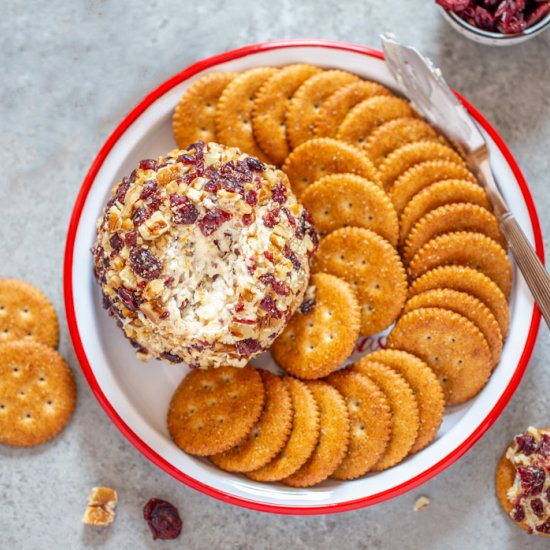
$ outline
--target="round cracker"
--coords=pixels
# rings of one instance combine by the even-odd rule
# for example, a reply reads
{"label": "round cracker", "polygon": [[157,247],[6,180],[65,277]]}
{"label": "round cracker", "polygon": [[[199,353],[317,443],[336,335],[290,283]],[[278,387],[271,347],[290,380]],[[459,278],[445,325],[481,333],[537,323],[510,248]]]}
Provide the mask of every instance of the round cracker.
{"label": "round cracker", "polygon": [[442,234],[453,232],[472,232],[486,235],[504,247],[506,247],[506,241],[501,232],[496,218],[491,212],[476,204],[466,203],[454,203],[439,207],[429,212],[416,223],[409,233],[403,248],[403,258],[405,263],[409,263],[413,257],[428,241]]}
{"label": "round cracker", "polygon": [[310,389],[319,408],[320,414],[320,434],[318,443],[310,458],[297,472],[281,481],[286,484],[295,487],[309,487],[321,482],[329,477],[341,463],[347,452],[349,441],[349,416],[345,400],[341,394],[333,386],[321,381],[307,382],[308,389]]}
{"label": "round cracker", "polygon": [[417,400],[411,387],[404,377],[387,365],[370,360],[366,357],[352,366],[353,370],[369,377],[383,392],[386,396],[391,410],[391,436],[388,446],[380,460],[373,466],[372,471],[383,471],[401,462],[409,453],[417,439],[419,428],[419,409]]}
{"label": "round cracker", "polygon": [[274,359],[284,370],[297,377],[310,380],[324,377],[338,368],[352,353],[359,334],[360,323],[359,306],[353,289],[347,282],[334,276],[323,273],[312,275],[310,284],[315,286],[315,305],[306,313],[297,310],[283,331],[272,344],[271,351]]}
{"label": "round cracker", "polygon": [[399,217],[402,214],[405,208],[412,198],[423,189],[428,186],[439,181],[446,180],[466,180],[473,183],[477,183],[475,176],[469,171],[465,165],[454,163],[456,162],[441,160],[423,162],[414,165],[401,175],[394,183],[389,192],[390,198]]}
{"label": "round cracker", "polygon": [[286,118],[287,134],[291,150],[314,137],[314,130],[323,103],[338,89],[354,82],[360,82],[359,77],[348,72],[337,70],[328,70],[313,76],[304,82],[298,89],[293,96],[288,107]]}
{"label": "round cracker", "polygon": [[288,387],[281,378],[263,369],[260,373],[265,390],[265,403],[262,415],[245,440],[224,453],[213,455],[209,457],[214,464],[224,470],[234,472],[245,472],[255,470],[262,467],[272,460],[284,446],[289,437],[292,425],[293,413],[292,401]]}
{"label": "round cracker", "polygon": [[337,90],[330,96],[326,100],[322,105],[315,126],[315,135],[318,137],[331,137],[336,138],[340,126],[348,113],[355,105],[369,98],[377,96],[393,96],[394,94],[387,88],[378,83],[370,81],[354,82]]}
{"label": "round cracker", "polygon": [[339,128],[337,138],[360,148],[364,145],[374,129],[390,120],[405,117],[412,117],[417,116],[415,112],[408,101],[401,98],[389,96],[377,96],[365,100],[354,107],[346,116]]}
{"label": "round cracker", "polygon": [[429,212],[439,207],[454,203],[467,203],[476,204],[485,209],[491,212],[492,208],[485,191],[481,186],[466,180],[443,180],[432,184],[417,193],[406,206],[401,215],[399,220],[400,230],[400,243],[404,244],[409,233],[413,226],[424,216]]}
{"label": "round cracker", "polygon": [[341,278],[350,283],[356,292],[361,310],[361,336],[367,336],[377,333],[391,325],[399,315],[405,302],[407,294],[407,285],[406,274],[400,258],[395,249],[384,239],[370,230],[351,227],[336,230],[323,239],[314,258],[312,268],[314,272],[326,272]]}
{"label": "round cracker", "polygon": [[490,309],[499,325],[503,338],[507,336],[509,325],[509,309],[506,298],[498,286],[488,277],[482,273],[472,268],[461,266],[444,266],[429,271],[414,281],[409,289],[409,297],[425,291],[438,288],[448,288],[467,293],[477,298]]}
{"label": "round cracker", "polygon": [[286,445],[274,459],[262,468],[246,473],[249,478],[256,481],[269,482],[278,481],[288,477],[297,471],[305,464],[312,454],[319,440],[320,428],[319,409],[311,391],[304,382],[285,376],[284,381],[288,385],[292,399],[294,413],[291,433]]}
{"label": "round cracker", "polygon": [[332,473],[331,477],[340,480],[354,479],[370,471],[383,455],[389,443],[391,431],[391,413],[387,398],[378,386],[367,377],[359,373],[346,369],[331,374],[326,380],[342,394],[346,402],[350,421],[349,442],[348,452],[336,470]]}
{"label": "round cracker", "polygon": [[480,300],[466,293],[446,288],[447,289],[434,289],[423,292],[410,298],[405,305],[403,312],[404,314],[416,309],[430,307],[435,307],[447,309],[462,315],[471,321],[478,327],[485,337],[489,345],[493,361],[493,368],[497,365],[502,351],[503,343],[502,334],[495,317],[487,306]]}
{"label": "round cracker", "polygon": [[42,343],[53,348],[57,348],[59,333],[58,319],[54,307],[45,295],[37,288],[27,282],[14,279],[0,279],[0,343],[18,340],[33,341]]}
{"label": "round cracker", "polygon": [[391,152],[406,144],[418,141],[438,141],[442,143],[447,143],[444,139],[435,129],[422,119],[411,117],[402,117],[388,121],[373,130],[363,146],[363,150],[376,166],[380,165]]}
{"label": "round cracker", "polygon": [[387,365],[403,376],[412,389],[417,400],[419,411],[419,429],[417,438],[411,449],[409,454],[415,453],[426,447],[436,436],[443,419],[445,404],[443,389],[437,377],[430,367],[418,357],[405,351],[390,349],[381,349],[366,356],[359,362],[368,361],[373,361]]}
{"label": "round cracker", "polygon": [[469,320],[455,312],[440,308],[420,308],[403,315],[398,321],[388,337],[387,346],[392,349],[400,349],[415,354],[425,361],[436,373],[442,385],[447,405],[455,405],[463,403],[478,394],[485,385],[492,370],[492,357],[487,341],[479,329]]}
{"label": "round cracker", "polygon": [[189,145],[198,141],[217,141],[216,124],[216,110],[219,99],[224,89],[235,77],[237,73],[223,72],[213,72],[203,76],[193,83],[184,93],[175,109],[172,122],[174,136],[178,149],[186,149]]}
{"label": "round cracker", "polygon": [[259,371],[249,366],[238,368],[228,366],[205,370],[192,370],[182,381],[176,390],[170,402],[167,417],[168,430],[175,444],[187,453],[200,456],[207,456],[225,452],[245,439],[259,419],[264,405],[265,391]]}
{"label": "round cracker", "polygon": [[340,228],[349,226],[362,227],[373,231],[388,240],[393,246],[397,246],[398,232],[398,219],[392,204],[385,192],[377,185],[359,176],[351,174],[333,174],[324,177],[307,187],[301,197],[301,201],[311,214],[314,220],[316,229],[319,234],[324,235]]}
{"label": "round cracker", "polygon": [[317,138],[304,143],[295,149],[285,161],[282,169],[288,176],[294,193],[299,198],[308,186],[326,175],[342,173],[351,173],[363,177],[376,184],[380,183],[378,171],[367,157],[358,149],[348,144],[329,138]]}
{"label": "round cracker", "polygon": [[461,265],[473,268],[485,274],[496,283],[507,297],[510,293],[512,282],[512,268],[505,250],[492,239],[480,233],[468,232],[455,232],[444,234],[430,240],[415,254],[408,268],[409,278],[413,280],[430,270],[443,265]]}
{"label": "round cracker", "polygon": [[73,413],[76,402],[76,386],[72,373],[61,355],[56,351],[41,343],[26,340],[8,342],[0,344],[0,443],[20,447],[30,447],[46,442],[59,434],[67,424]]}
{"label": "round cracker", "polygon": [[464,164],[463,160],[458,153],[446,145],[431,141],[421,141],[406,144],[390,153],[382,163],[379,168],[384,187],[387,191],[391,190],[394,183],[397,179],[409,169],[415,165],[428,161],[445,160],[453,162],[457,164]]}
{"label": "round cracker", "polygon": [[265,162],[269,162],[269,158],[260,147],[254,137],[252,123],[252,115],[256,94],[266,80],[277,72],[277,68],[267,67],[259,67],[242,72],[231,81],[224,89],[218,101],[215,118],[216,122],[216,130],[219,141],[225,145],[237,147],[245,153],[256,157]]}
{"label": "round cracker", "polygon": [[261,148],[269,157],[274,164],[281,165],[290,152],[288,144],[285,120],[287,110],[293,95],[296,91],[307,79],[321,71],[321,69],[307,64],[292,64],[284,67],[264,82],[255,97],[252,121],[254,135]]}

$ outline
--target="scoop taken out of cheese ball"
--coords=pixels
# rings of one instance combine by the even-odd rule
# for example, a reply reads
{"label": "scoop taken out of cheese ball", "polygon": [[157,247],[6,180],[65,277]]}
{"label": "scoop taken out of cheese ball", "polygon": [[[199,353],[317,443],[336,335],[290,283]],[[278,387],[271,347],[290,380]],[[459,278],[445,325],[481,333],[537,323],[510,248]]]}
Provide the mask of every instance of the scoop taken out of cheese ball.
{"label": "scoop taken out of cheese ball", "polygon": [[97,240],[93,249],[95,277],[103,292],[104,307],[115,317],[143,360],[153,357],[176,363],[183,362],[195,367],[241,366],[270,346],[302,301],[310,273],[309,261],[318,243],[310,215],[296,199],[283,172],[233,148],[214,143],[197,142],[184,150],[175,150],[156,160],[143,160],[132,174],[115,185],[110,199],[97,223]]}

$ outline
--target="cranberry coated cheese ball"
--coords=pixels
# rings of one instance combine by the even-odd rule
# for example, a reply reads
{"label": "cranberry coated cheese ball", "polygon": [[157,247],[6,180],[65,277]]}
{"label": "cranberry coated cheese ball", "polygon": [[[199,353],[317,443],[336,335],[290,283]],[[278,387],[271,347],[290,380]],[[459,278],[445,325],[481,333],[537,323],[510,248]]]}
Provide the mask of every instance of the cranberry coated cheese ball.
{"label": "cranberry coated cheese ball", "polygon": [[172,362],[184,362],[194,367],[241,366],[270,346],[302,301],[310,273],[309,261],[318,243],[309,213],[295,198],[284,173],[232,148],[215,143],[198,142],[184,150],[175,150],[157,160],[141,161],[138,169],[118,183],[97,224],[97,241],[93,249],[95,276],[104,293],[104,307],[115,317],[143,360],[153,357]]}

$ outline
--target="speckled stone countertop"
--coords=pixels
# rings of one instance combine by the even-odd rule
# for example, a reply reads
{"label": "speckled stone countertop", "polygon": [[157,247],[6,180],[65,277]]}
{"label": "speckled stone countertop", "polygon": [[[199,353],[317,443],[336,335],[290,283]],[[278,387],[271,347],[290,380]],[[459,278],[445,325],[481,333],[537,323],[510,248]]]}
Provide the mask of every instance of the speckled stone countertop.
{"label": "speckled stone countertop", "polygon": [[[109,133],[136,102],[155,86],[197,59],[248,43],[278,38],[299,37],[338,39],[379,47],[378,33],[391,29],[404,41],[418,46],[438,63],[452,84],[486,115],[507,142],[528,180],[540,215],[544,236],[550,236],[548,176],[550,172],[550,32],[512,49],[491,48],[470,43],[448,27],[430,0],[371,2],[364,0],[335,2],[259,0],[255,2],[207,0],[200,2],[177,1],[41,0],[5,2],[0,20],[0,98],[0,163],[3,175],[0,181],[0,275],[27,279],[42,288],[53,300],[61,320],[61,350],[76,374],[80,396],[75,416],[60,438],[30,451],[0,447],[0,548],[13,549],[111,548],[124,549],[167,547],[252,549],[261,548],[440,548],[544,548],[549,543],[524,534],[503,515],[495,498],[493,477],[498,457],[514,434],[531,424],[549,425],[548,399],[550,382],[545,362],[550,354],[550,339],[543,325],[527,373],[508,407],[487,435],[459,462],[417,490],[378,506],[345,514],[320,517],[287,517],[248,511],[216,501],[178,483],[139,454],[113,426],[93,396],[78,367],[63,315],[62,266],[65,237],[71,210],[86,170]],[[153,542],[146,523],[141,519],[143,505],[150,496],[164,497],[178,506],[184,520],[184,531],[177,543]],[[100,483],[119,488],[117,521],[109,528],[98,531],[80,524],[89,488]],[[432,505],[418,513],[412,509],[419,495],[428,495]]]}

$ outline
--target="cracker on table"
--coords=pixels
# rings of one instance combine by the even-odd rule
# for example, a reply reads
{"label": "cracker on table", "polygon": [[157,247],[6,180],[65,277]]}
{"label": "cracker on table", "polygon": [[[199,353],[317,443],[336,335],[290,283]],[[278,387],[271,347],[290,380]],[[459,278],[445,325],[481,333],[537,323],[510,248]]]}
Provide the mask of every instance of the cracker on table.
{"label": "cracker on table", "polygon": [[394,94],[386,87],[378,83],[370,81],[359,81],[344,86],[337,90],[325,100],[321,107],[315,126],[315,135],[318,137],[329,137],[336,138],[339,128],[349,111],[356,105],[366,99],[376,96],[393,96]]}
{"label": "cracker on table", "polygon": [[192,370],[182,381],[174,393],[168,410],[167,421],[170,434],[176,445],[189,454],[205,456],[221,453],[233,447],[246,438],[260,417],[265,399],[265,391],[259,371],[250,366],[238,368],[228,366],[205,370]]}
{"label": "cracker on table", "polygon": [[319,179],[330,174],[349,173],[358,175],[376,184],[380,183],[378,171],[364,153],[355,147],[337,140],[329,138],[316,138],[302,144],[293,151],[285,161],[282,169],[287,174],[293,191],[299,199],[307,187]]}
{"label": "cracker on table", "polygon": [[6,278],[0,280],[0,343],[18,340],[33,341],[42,343],[53,348],[57,348],[59,331],[58,320],[54,307],[48,299],[39,289],[24,281]]}
{"label": "cracker on table", "polygon": [[424,448],[435,439],[443,419],[445,401],[442,386],[432,369],[422,360],[418,357],[405,351],[392,349],[381,349],[366,356],[359,362],[368,361],[373,361],[387,365],[403,376],[412,389],[416,397],[419,409],[419,430],[417,438],[408,454],[413,454]]}
{"label": "cracker on table", "polygon": [[293,412],[292,401],[287,384],[280,377],[261,369],[260,373],[265,389],[265,404],[260,418],[245,440],[223,453],[213,455],[209,457],[214,464],[223,470],[237,472],[246,472],[260,468],[270,462],[284,446],[289,437],[292,424]]}
{"label": "cracker on table", "polygon": [[179,149],[186,149],[190,144],[200,141],[217,141],[216,124],[216,110],[219,99],[224,89],[235,78],[236,73],[219,71],[206,74],[194,82],[183,94],[174,112],[172,124],[175,141]]}
{"label": "cracker on table", "polygon": [[289,373],[303,379],[316,379],[328,375],[339,367],[352,353],[359,334],[360,322],[359,305],[352,287],[345,281],[329,274],[319,273],[312,276],[310,282],[315,288],[315,305],[304,314],[299,307],[283,331],[272,344],[271,352],[276,362]]}
{"label": "cracker on table", "polygon": [[510,312],[506,298],[497,285],[492,280],[482,273],[472,268],[461,266],[444,266],[429,271],[414,281],[409,289],[409,297],[425,291],[438,288],[448,288],[467,293],[477,298],[489,308],[498,322],[503,338],[508,334]]}
{"label": "cracker on table", "polygon": [[311,381],[306,384],[311,391],[319,408],[320,416],[320,434],[318,443],[311,456],[308,460],[297,472],[282,480],[284,484],[296,487],[307,487],[317,484],[326,479],[333,473],[342,461],[347,451],[349,443],[349,415],[344,398],[333,386],[321,381]]}
{"label": "cracker on table", "polygon": [[278,69],[271,67],[259,67],[242,72],[231,81],[224,89],[218,101],[216,112],[216,130],[219,141],[225,145],[237,147],[243,152],[255,157],[265,162],[269,162],[269,158],[257,143],[254,137],[252,122],[252,116],[256,94],[267,79],[274,75]]}
{"label": "cracker on table", "polygon": [[363,147],[367,140],[375,129],[390,120],[405,117],[412,117],[417,116],[414,110],[408,101],[401,98],[389,96],[377,96],[365,100],[354,107],[346,116],[340,126],[336,137],[341,140],[361,148]]}
{"label": "cracker on table", "polygon": [[59,434],[67,424],[73,413],[76,402],[76,386],[72,373],[61,355],[56,351],[44,344],[28,340],[19,340],[0,344],[0,443],[20,447],[30,447],[46,442]]}
{"label": "cracker on table", "polygon": [[269,157],[274,164],[280,166],[291,151],[288,144],[285,119],[287,110],[293,95],[300,86],[313,75],[322,72],[320,68],[306,64],[294,64],[283,67],[264,82],[256,95],[254,105],[252,120],[254,135],[261,148]]}
{"label": "cracker on table", "polygon": [[346,402],[350,419],[349,444],[347,453],[343,460],[330,477],[341,480],[354,479],[370,471],[383,455],[389,443],[391,432],[391,412],[387,397],[375,383],[367,377],[359,373],[346,369],[333,373],[325,380],[337,389],[343,396]]}
{"label": "cracker on table", "polygon": [[492,239],[480,233],[461,231],[441,235],[430,240],[415,254],[410,263],[408,269],[409,276],[412,281],[430,270],[443,265],[461,265],[473,268],[485,274],[496,283],[507,297],[510,293],[512,282],[512,268],[508,257],[504,249]]}
{"label": "cracker on table", "polygon": [[391,412],[391,437],[384,454],[374,466],[371,471],[383,471],[401,462],[409,453],[418,437],[419,425],[419,406],[413,390],[404,377],[387,365],[373,361],[366,356],[352,366],[352,370],[360,373],[370,378],[382,391],[386,395]]}
{"label": "cracker on table", "polygon": [[397,215],[390,200],[384,191],[377,185],[359,176],[351,174],[334,174],[324,177],[307,187],[301,197],[301,201],[311,214],[314,220],[317,232],[321,235],[325,235],[337,229],[348,226],[361,227],[371,230],[388,240],[393,246],[397,246],[398,234],[398,224]]}
{"label": "cracker on table", "polygon": [[314,272],[330,273],[347,281],[356,292],[361,310],[361,336],[367,336],[377,333],[391,325],[399,315],[405,302],[407,294],[407,282],[405,270],[398,254],[389,242],[370,230],[353,227],[346,227],[332,232],[323,239],[313,260],[312,268]]}
{"label": "cracker on table", "polygon": [[487,341],[479,329],[469,320],[455,312],[440,308],[420,308],[403,315],[398,321],[388,337],[387,346],[392,349],[398,349],[410,352],[424,360],[436,373],[442,385],[447,405],[455,405],[463,403],[478,394],[487,382],[492,369],[492,357]]}
{"label": "cracker on table", "polygon": [[401,175],[394,183],[389,192],[390,198],[399,217],[405,208],[415,195],[425,188],[437,182],[445,180],[466,180],[476,184],[477,180],[465,165],[456,163],[448,160],[433,160],[419,163],[414,165]]}
{"label": "cracker on table", "polygon": [[311,391],[304,382],[291,377],[285,377],[284,380],[288,385],[292,399],[294,414],[290,436],[282,449],[271,462],[259,469],[245,473],[249,478],[256,481],[268,482],[279,481],[291,475],[300,469],[307,461],[314,451],[319,439],[320,429],[319,409]]}
{"label": "cracker on table", "polygon": [[327,70],[313,76],[304,82],[293,95],[287,110],[286,121],[287,134],[291,150],[314,137],[315,125],[324,101],[340,88],[354,82],[360,82],[359,77],[346,71],[336,70]]}
{"label": "cracker on table", "polygon": [[495,317],[491,311],[482,301],[467,293],[447,288],[428,290],[412,297],[406,302],[403,313],[407,313],[415,309],[426,307],[437,307],[447,309],[462,315],[474,323],[481,331],[488,342],[493,360],[493,369],[498,363],[502,350],[503,344],[503,340],[501,331]]}

